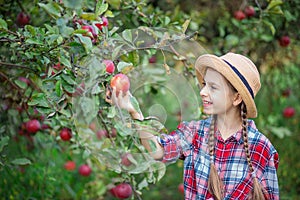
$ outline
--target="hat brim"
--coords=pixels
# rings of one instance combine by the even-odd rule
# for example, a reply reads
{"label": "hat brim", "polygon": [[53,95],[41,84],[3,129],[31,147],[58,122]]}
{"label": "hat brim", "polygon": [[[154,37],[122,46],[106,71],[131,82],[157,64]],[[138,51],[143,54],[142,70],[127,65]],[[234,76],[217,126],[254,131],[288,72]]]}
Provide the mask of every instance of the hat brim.
{"label": "hat brim", "polygon": [[215,70],[224,76],[232,85],[238,92],[241,96],[246,106],[247,110],[247,117],[250,118],[256,118],[257,116],[257,111],[256,106],[254,100],[251,95],[246,88],[244,84],[240,78],[232,69],[226,62],[219,57],[211,54],[204,54],[197,59],[195,64],[196,74],[198,80],[200,84],[203,82],[205,73],[207,68],[211,68]]}

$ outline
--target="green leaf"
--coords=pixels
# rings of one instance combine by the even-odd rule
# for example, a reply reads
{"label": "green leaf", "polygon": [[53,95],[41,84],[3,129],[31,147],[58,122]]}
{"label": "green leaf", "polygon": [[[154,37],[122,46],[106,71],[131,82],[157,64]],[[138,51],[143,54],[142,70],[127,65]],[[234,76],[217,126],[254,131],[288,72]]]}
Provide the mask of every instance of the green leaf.
{"label": "green leaf", "polygon": [[28,105],[32,106],[34,105],[44,107],[49,107],[47,100],[44,93],[34,93],[31,98],[31,101],[28,102]]}
{"label": "green leaf", "polygon": [[14,81],[16,85],[20,87],[22,89],[26,89],[28,86],[26,83],[20,80],[17,79]]}
{"label": "green leaf", "polygon": [[43,42],[38,40],[39,39],[34,38],[30,38],[25,41],[27,44],[32,44],[43,45],[44,43]]}
{"label": "green leaf", "polygon": [[6,21],[0,18],[0,29],[4,29],[7,30],[8,29]]}
{"label": "green leaf", "polygon": [[117,64],[117,67],[118,71],[121,71],[125,68],[133,66],[133,64],[131,63],[129,63],[121,61]]}
{"label": "green leaf", "polygon": [[84,20],[92,21],[97,20],[97,16],[93,13],[82,13],[80,16],[81,19],[86,19]]}
{"label": "green leaf", "polygon": [[274,26],[271,22],[264,20],[263,19],[263,23],[268,26],[273,36],[274,35],[275,35],[276,30]]}
{"label": "green leaf", "polygon": [[283,4],[282,0],[270,0],[272,1],[268,4],[267,9],[268,10],[273,9],[278,6]]}
{"label": "green leaf", "polygon": [[51,2],[47,4],[42,3],[38,3],[38,5],[42,8],[51,16],[55,18],[57,18],[61,17],[61,11],[63,10],[59,5],[59,4],[52,2]]}
{"label": "green leaf", "polygon": [[227,35],[225,39],[225,43],[227,47],[232,47],[238,45],[239,41],[239,37],[235,35],[229,34],[231,35]]}
{"label": "green leaf", "polygon": [[3,148],[8,145],[9,137],[7,136],[3,137],[0,139],[0,152],[2,152]]}
{"label": "green leaf", "polygon": [[284,138],[285,136],[289,136],[293,134],[291,132],[288,128],[284,127],[268,127],[272,133],[276,135],[280,138]]}
{"label": "green leaf", "polygon": [[96,11],[95,12],[96,16],[99,16],[103,14],[108,8],[108,4],[107,3],[103,4],[102,5],[102,1],[98,1],[96,5]]}
{"label": "green leaf", "polygon": [[55,89],[57,96],[61,96],[62,92],[61,87],[61,80],[60,80],[56,82]]}
{"label": "green leaf", "polygon": [[141,112],[138,101],[137,100],[134,96],[131,96],[130,99],[130,101],[133,106],[136,112],[137,111],[138,113],[142,113]]}
{"label": "green leaf", "polygon": [[84,35],[77,34],[76,35],[79,39],[81,43],[84,47],[87,53],[91,51],[93,45],[91,39],[88,37],[82,36]]}
{"label": "green leaf", "polygon": [[107,115],[108,118],[114,118],[116,115],[116,109],[113,105],[112,107],[109,107],[109,111]]}
{"label": "green leaf", "polygon": [[122,33],[122,37],[127,41],[131,43],[132,43],[132,35],[131,30],[124,30]]}
{"label": "green leaf", "polygon": [[82,7],[82,0],[63,0],[63,3],[66,8],[75,9],[81,9]]}
{"label": "green leaf", "polygon": [[60,59],[61,64],[69,68],[70,70],[72,67],[69,59],[64,56],[61,56]]}
{"label": "green leaf", "polygon": [[26,165],[31,164],[31,161],[29,159],[25,158],[19,158],[17,159],[16,159],[10,162],[13,164],[18,165]]}
{"label": "green leaf", "polygon": [[182,33],[185,33],[189,25],[191,20],[189,19],[187,20],[186,20],[182,26]]}
{"label": "green leaf", "polygon": [[72,79],[70,75],[62,74],[61,76],[68,84],[72,85],[76,85],[77,84],[75,80]]}

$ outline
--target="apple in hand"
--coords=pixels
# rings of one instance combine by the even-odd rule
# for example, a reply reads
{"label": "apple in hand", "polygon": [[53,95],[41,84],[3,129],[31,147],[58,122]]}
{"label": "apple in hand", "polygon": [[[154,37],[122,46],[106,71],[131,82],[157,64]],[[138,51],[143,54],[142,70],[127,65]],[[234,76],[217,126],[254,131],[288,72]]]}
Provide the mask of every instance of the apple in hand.
{"label": "apple in hand", "polygon": [[124,199],[129,198],[132,194],[132,188],[130,184],[128,183],[121,183],[117,185],[114,188],[110,189],[111,194],[115,197],[120,199]]}
{"label": "apple in hand", "polygon": [[116,89],[116,95],[118,96],[120,91],[124,92],[122,93],[124,94],[129,91],[130,87],[130,82],[129,78],[125,74],[119,73],[112,77],[111,82],[110,80],[110,85],[111,87]]}

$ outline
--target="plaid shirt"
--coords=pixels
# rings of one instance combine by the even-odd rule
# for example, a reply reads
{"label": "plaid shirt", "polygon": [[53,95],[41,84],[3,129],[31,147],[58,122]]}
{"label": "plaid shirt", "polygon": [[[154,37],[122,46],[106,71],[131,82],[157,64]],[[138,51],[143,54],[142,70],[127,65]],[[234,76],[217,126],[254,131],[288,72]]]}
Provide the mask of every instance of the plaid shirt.
{"label": "plaid shirt", "polygon": [[[208,180],[210,168],[210,158],[208,146],[209,130],[211,118],[204,120],[181,123],[170,135],[163,134],[159,141],[164,148],[165,152],[163,162],[173,162],[180,158],[184,157],[184,177],[185,199],[190,200],[214,199],[208,190]],[[248,199],[252,190],[252,179],[249,170],[244,149],[243,139],[241,130],[224,141],[221,136],[218,130],[215,134],[216,139],[215,148],[214,163],[217,169],[219,175],[224,184],[225,200],[234,199],[240,199],[238,200]],[[256,176],[267,192],[265,195],[266,199],[279,199],[279,191],[276,171],[279,163],[278,153],[267,138],[257,130],[253,120],[248,120],[248,140],[252,164],[254,168]]]}

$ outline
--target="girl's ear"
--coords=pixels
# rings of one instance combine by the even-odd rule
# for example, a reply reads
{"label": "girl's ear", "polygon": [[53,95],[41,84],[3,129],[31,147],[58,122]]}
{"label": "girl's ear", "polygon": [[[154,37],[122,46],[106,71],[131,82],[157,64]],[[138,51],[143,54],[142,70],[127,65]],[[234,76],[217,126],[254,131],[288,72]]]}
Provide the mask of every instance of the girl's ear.
{"label": "girl's ear", "polygon": [[242,101],[242,97],[241,96],[238,92],[234,94],[233,105],[235,106],[239,105]]}

